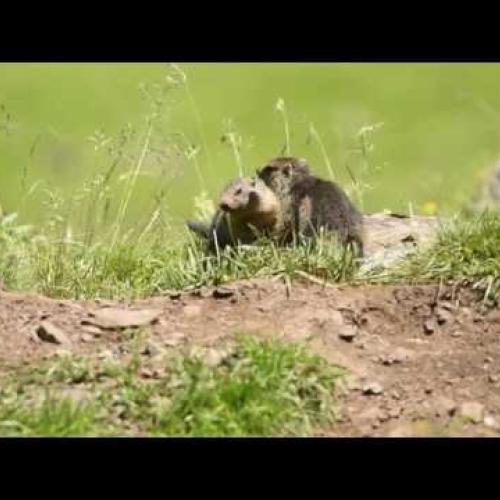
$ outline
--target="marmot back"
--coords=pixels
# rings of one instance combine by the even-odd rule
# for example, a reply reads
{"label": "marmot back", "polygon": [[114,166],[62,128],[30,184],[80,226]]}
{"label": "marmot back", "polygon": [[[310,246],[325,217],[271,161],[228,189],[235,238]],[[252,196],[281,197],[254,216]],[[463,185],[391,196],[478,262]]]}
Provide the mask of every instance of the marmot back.
{"label": "marmot back", "polygon": [[363,256],[362,216],[342,189],[333,182],[319,178],[313,175],[306,161],[288,157],[274,159],[256,173],[275,193],[282,205],[286,231],[286,239],[291,240],[297,235],[312,236],[322,228],[335,232],[343,245],[356,244],[359,256]]}

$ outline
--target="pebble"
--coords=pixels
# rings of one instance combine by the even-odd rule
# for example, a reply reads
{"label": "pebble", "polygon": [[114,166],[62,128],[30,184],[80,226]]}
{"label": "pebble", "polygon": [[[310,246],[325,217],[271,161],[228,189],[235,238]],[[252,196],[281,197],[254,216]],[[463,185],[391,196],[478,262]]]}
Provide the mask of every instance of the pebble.
{"label": "pebble", "polygon": [[95,337],[100,337],[102,334],[102,330],[96,326],[85,324],[82,328],[83,331],[89,334],[91,334]]}
{"label": "pebble", "polygon": [[174,332],[176,333],[173,333],[163,340],[163,344],[167,347],[175,347],[186,341],[187,337],[184,333],[178,332]]}
{"label": "pebble", "polygon": [[132,327],[139,327],[148,325],[157,322],[160,311],[156,310],[133,310],[110,307],[95,311],[91,314],[92,318],[85,321],[85,324],[92,325],[107,329],[120,329]]}
{"label": "pebble", "polygon": [[213,297],[216,299],[223,299],[231,297],[235,294],[235,290],[232,289],[227,287],[217,287],[213,292]]}
{"label": "pebble", "polygon": [[51,323],[47,321],[43,321],[36,329],[36,333],[39,339],[46,342],[57,344],[69,344],[69,339],[63,330],[57,327]]}
{"label": "pebble", "polygon": [[147,341],[141,353],[142,354],[148,356],[155,356],[162,353],[162,349],[155,343],[151,341]]}
{"label": "pebble", "polygon": [[486,416],[485,416],[483,421],[484,425],[490,428],[497,430],[499,429],[499,425],[497,421],[493,416],[489,415],[488,415]]}
{"label": "pebble", "polygon": [[364,395],[378,395],[382,394],[384,390],[382,386],[382,385],[377,382],[374,382],[364,385],[362,390]]}
{"label": "pebble", "polygon": [[394,419],[398,418],[401,414],[403,410],[403,408],[402,407],[398,407],[390,410],[389,413],[388,412],[390,418]]}
{"label": "pebble", "polygon": [[459,411],[459,415],[467,419],[476,424],[482,422],[484,417],[484,405],[478,402],[472,401],[468,401],[470,402],[465,402],[460,405]]}
{"label": "pebble", "polygon": [[437,416],[446,415],[451,416],[455,413],[457,408],[457,404],[452,399],[445,397],[441,397],[436,400],[434,404],[436,411]]}
{"label": "pebble", "polygon": [[81,342],[88,343],[93,341],[94,340],[94,336],[88,333],[82,333],[80,337]]}
{"label": "pebble", "polygon": [[340,329],[338,333],[339,338],[343,340],[348,342],[352,342],[354,338],[358,335],[358,328],[354,325],[343,325]]}
{"label": "pebble", "polygon": [[441,325],[453,319],[453,315],[447,310],[442,307],[439,307],[435,310],[437,322],[440,326]]}
{"label": "pebble", "polygon": [[428,334],[429,335],[434,333],[435,331],[435,325],[433,320],[431,319],[427,319],[424,323],[423,327],[424,329],[424,333]]}

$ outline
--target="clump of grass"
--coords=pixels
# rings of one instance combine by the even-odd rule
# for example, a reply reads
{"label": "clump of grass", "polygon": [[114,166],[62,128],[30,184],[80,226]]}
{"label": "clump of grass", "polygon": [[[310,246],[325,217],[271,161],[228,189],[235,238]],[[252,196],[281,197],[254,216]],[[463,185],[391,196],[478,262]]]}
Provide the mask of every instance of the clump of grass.
{"label": "clump of grass", "polygon": [[[234,346],[217,366],[208,365],[203,356],[186,354],[168,358],[162,376],[153,380],[139,377],[142,364],[138,343],[125,363],[119,361],[99,363],[70,355],[52,364],[47,362],[23,377],[16,373],[16,381],[5,385],[0,391],[0,435],[167,435],[188,436],[307,435],[324,425],[333,424],[336,414],[336,388],[343,374],[342,370],[328,364],[324,359],[310,353],[304,347],[275,340],[263,341],[244,335],[238,337]],[[76,384],[86,389],[87,397],[77,402],[64,395],[64,389]],[[39,397],[42,384],[45,389],[44,396]]]}
{"label": "clump of grass", "polygon": [[61,437],[70,436],[93,435],[98,433],[94,431],[97,412],[96,408],[89,404],[79,404],[70,399],[60,399],[48,395],[41,403],[27,405],[23,401],[4,407],[0,411],[0,435],[15,436],[23,435],[28,436],[32,435],[41,436],[56,436]]}
{"label": "clump of grass", "polygon": [[486,297],[494,298],[500,296],[500,215],[492,213],[485,212],[479,215],[468,219],[458,218],[443,225],[437,236],[435,244],[427,250],[415,254],[402,261],[396,266],[379,275],[372,279],[387,281],[404,281],[420,282],[446,280],[468,280],[474,282],[478,288],[483,288]]}
{"label": "clump of grass", "polygon": [[297,345],[288,345],[273,341],[258,342],[250,338],[243,338],[228,364],[214,369],[208,368],[201,360],[184,358],[175,376],[181,392],[170,403],[170,410],[160,417],[157,423],[159,433],[186,435],[233,435],[310,434],[315,426],[332,423],[335,416],[335,385],[341,372],[329,366],[325,360],[310,354]]}
{"label": "clump of grass", "polygon": [[162,293],[169,290],[208,285],[215,285],[234,280],[251,278],[281,276],[289,280],[304,274],[335,281],[345,280],[352,276],[356,267],[351,253],[343,250],[333,237],[322,234],[305,242],[288,247],[282,247],[271,241],[263,239],[253,246],[228,249],[216,256],[206,256],[203,242],[181,235],[177,244],[168,242],[168,237],[162,231],[134,243],[131,238],[117,243],[111,248],[104,243],[87,246],[64,237],[54,238],[28,236],[24,228],[17,230],[9,225],[4,228],[0,223],[0,246],[5,246],[0,258],[0,277],[8,289],[29,289],[53,297],[84,299],[99,297],[103,298],[144,297]]}
{"label": "clump of grass", "polygon": [[21,288],[29,283],[30,265],[30,252],[33,242],[32,228],[26,225],[20,225],[16,223],[17,214],[11,214],[4,216],[0,215],[0,283],[7,288]]}

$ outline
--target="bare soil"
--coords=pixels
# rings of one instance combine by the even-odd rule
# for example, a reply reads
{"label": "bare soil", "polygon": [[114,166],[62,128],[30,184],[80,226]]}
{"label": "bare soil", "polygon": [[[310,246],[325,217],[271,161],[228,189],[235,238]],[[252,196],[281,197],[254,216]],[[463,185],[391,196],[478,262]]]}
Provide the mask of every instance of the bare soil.
{"label": "bare soil", "polygon": [[[295,283],[289,288],[279,280],[249,280],[218,289],[203,289],[133,302],[51,300],[41,296],[0,292],[0,375],[64,350],[91,356],[104,351],[118,351],[126,336],[120,324],[147,322],[151,346],[167,350],[179,345],[216,349],[240,332],[301,342],[331,362],[346,367],[350,374],[341,398],[342,415],[340,421],[320,435],[333,436],[500,435],[500,308],[483,308],[476,294],[467,287],[430,285],[422,286],[322,286],[307,282]],[[37,332],[42,324],[55,329],[55,337],[62,333],[60,341],[42,340]],[[130,311],[146,311],[144,315],[123,313],[123,309]]]}

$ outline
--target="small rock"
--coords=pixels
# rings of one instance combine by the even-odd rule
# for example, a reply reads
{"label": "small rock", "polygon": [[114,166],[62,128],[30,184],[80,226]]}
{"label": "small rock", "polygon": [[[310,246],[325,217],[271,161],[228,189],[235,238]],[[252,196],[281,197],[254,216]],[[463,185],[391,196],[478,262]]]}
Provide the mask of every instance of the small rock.
{"label": "small rock", "polygon": [[347,324],[339,328],[338,334],[339,338],[343,340],[348,342],[352,342],[354,338],[358,335],[358,329],[355,325],[351,325]]}
{"label": "small rock", "polygon": [[469,318],[472,316],[472,310],[468,307],[465,307],[461,308],[461,314],[466,317]]}
{"label": "small rock", "polygon": [[185,316],[190,317],[194,317],[199,316],[202,312],[202,307],[198,305],[185,305],[182,310]]}
{"label": "small rock", "polygon": [[361,390],[361,387],[359,381],[355,378],[353,378],[349,377],[346,382],[346,388],[351,391],[357,391]]}
{"label": "small rock", "polygon": [[424,330],[424,334],[425,333],[429,335],[434,333],[435,331],[435,323],[433,319],[426,319],[423,325]]}
{"label": "small rock", "polygon": [[58,349],[53,353],[53,356],[59,358],[68,357],[72,355],[71,351],[64,349],[60,349],[62,348]]}
{"label": "small rock", "polygon": [[488,380],[490,383],[494,383],[498,382],[499,378],[499,376],[494,374],[489,374],[488,376]]}
{"label": "small rock", "polygon": [[236,293],[233,289],[225,287],[217,287],[213,292],[213,297],[217,299],[223,299],[231,297]]}
{"label": "small rock", "polygon": [[70,342],[68,337],[66,335],[62,330],[51,323],[44,320],[36,329],[36,333],[39,339],[43,341],[52,343],[57,344],[67,344]]}
{"label": "small rock", "polygon": [[163,344],[167,347],[175,347],[186,341],[186,335],[182,333],[178,332],[177,332],[168,336],[163,342]]}
{"label": "small rock", "polygon": [[142,354],[148,356],[156,356],[160,354],[161,354],[162,350],[157,344],[151,341],[147,341],[141,353]]}
{"label": "small rock", "polygon": [[397,391],[392,391],[390,395],[392,399],[396,400],[400,400],[401,398],[401,394]]}
{"label": "small rock", "polygon": [[315,326],[315,328],[319,328],[327,331],[331,331],[332,334],[337,333],[344,326],[344,322],[342,314],[337,310],[331,310],[324,308],[326,309],[321,309],[314,312],[314,315],[311,319]]}
{"label": "small rock", "polygon": [[460,330],[457,330],[453,331],[450,335],[453,337],[460,337],[462,336],[462,332]]}
{"label": "small rock", "polygon": [[456,403],[452,400],[446,397],[440,397],[434,401],[435,412],[438,417],[445,415],[452,416],[455,414],[457,407]]}
{"label": "small rock", "polygon": [[140,369],[140,375],[141,377],[146,379],[150,379],[154,377],[154,374],[152,370],[148,368],[144,367]]}
{"label": "small rock", "polygon": [[394,357],[395,362],[399,363],[406,362],[411,360],[414,354],[414,351],[401,347],[397,348],[396,348],[393,354],[393,359]]}
{"label": "small rock", "polygon": [[169,298],[172,300],[176,300],[180,299],[182,295],[181,292],[173,292],[169,294]]}
{"label": "small rock", "polygon": [[227,354],[227,353],[224,352],[217,349],[208,349],[204,356],[204,360],[206,364],[210,367],[216,367],[222,364],[223,361]]}
{"label": "small rock", "polygon": [[432,394],[433,390],[433,388],[431,387],[426,387],[424,390],[425,394],[430,395],[428,394]]}
{"label": "small rock", "polygon": [[194,297],[203,298],[207,298],[211,296],[213,296],[213,292],[212,292],[208,289],[205,287],[201,288],[198,288],[190,292],[190,295]]}
{"label": "small rock", "polygon": [[85,320],[85,324],[90,324],[107,329],[119,329],[144,326],[149,325],[157,321],[161,311],[153,310],[134,310],[115,308],[109,307],[92,313],[93,319],[89,320]]}
{"label": "small rock", "polygon": [[483,421],[484,415],[484,407],[481,403],[472,401],[473,402],[466,402],[461,404],[459,411],[460,416],[465,418],[476,424]]}
{"label": "small rock", "polygon": [[[91,334],[95,337],[100,337],[102,334],[102,330],[99,328],[95,326],[87,324],[84,324],[82,328],[83,331],[89,334]],[[85,319],[84,321],[81,323],[85,323]]]}
{"label": "small rock", "polygon": [[104,350],[97,354],[97,358],[101,360],[109,360],[114,358],[114,355],[112,351],[110,350]]}
{"label": "small rock", "polygon": [[94,340],[94,336],[88,333],[82,333],[80,337],[81,342],[88,343],[93,341]]}
{"label": "small rock", "polygon": [[441,325],[447,322],[450,322],[453,318],[453,316],[449,311],[442,307],[438,307],[435,311],[436,316],[438,325]]}
{"label": "small rock", "polygon": [[449,302],[441,302],[440,307],[447,311],[452,311],[456,309],[455,305]]}
{"label": "small rock", "polygon": [[401,347],[394,350],[394,352],[385,356],[382,356],[381,359],[382,364],[389,366],[389,365],[402,363],[412,358],[413,352],[407,349]]}
{"label": "small rock", "polygon": [[403,408],[402,407],[398,407],[390,410],[388,414],[390,418],[394,419],[398,418],[401,414],[403,410]]}
{"label": "small rock", "polygon": [[492,429],[497,430],[499,429],[499,425],[497,421],[494,417],[490,415],[486,415],[483,421],[484,425]]}
{"label": "small rock", "polygon": [[384,389],[383,389],[382,385],[376,382],[371,382],[373,383],[366,384],[363,388],[362,390],[364,395],[378,395],[382,394]]}
{"label": "small rock", "polygon": [[391,417],[389,412],[383,411],[382,410],[378,418],[379,422],[384,422],[388,421]]}

